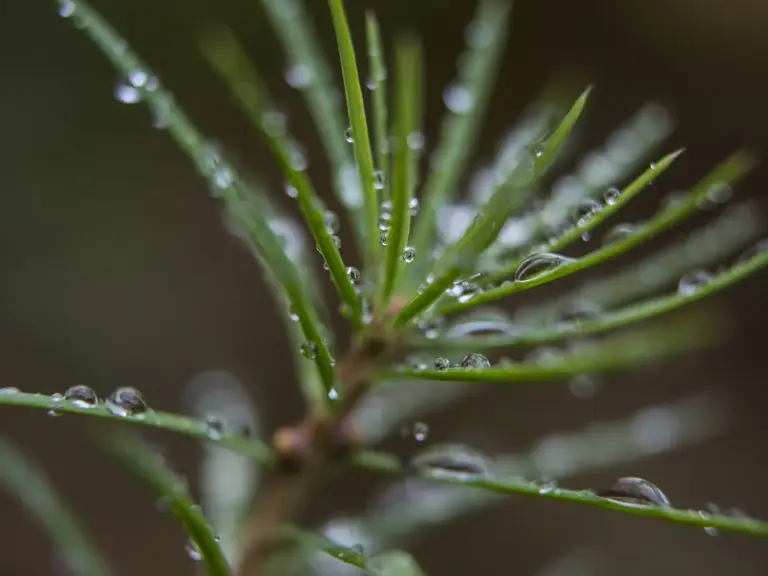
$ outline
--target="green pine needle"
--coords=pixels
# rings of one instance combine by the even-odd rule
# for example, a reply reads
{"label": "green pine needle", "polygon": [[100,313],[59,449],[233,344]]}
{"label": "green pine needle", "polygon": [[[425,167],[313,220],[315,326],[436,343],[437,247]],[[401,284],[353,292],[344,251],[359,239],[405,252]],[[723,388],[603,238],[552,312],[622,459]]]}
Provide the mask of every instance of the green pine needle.
{"label": "green pine needle", "polygon": [[657,236],[680,222],[697,210],[702,201],[716,188],[736,182],[745,176],[754,166],[755,161],[749,154],[742,152],[731,156],[690,190],[680,202],[668,207],[660,212],[648,222],[638,227],[625,237],[607,245],[579,259],[566,259],[554,254],[552,266],[531,277],[519,277],[522,266],[517,269],[515,282],[488,290],[465,302],[458,302],[440,309],[440,313],[446,315],[460,312],[501,299],[592,267],[623,254],[636,246]]}
{"label": "green pine needle", "polygon": [[114,573],[93,543],[90,537],[70,511],[66,503],[56,492],[45,472],[8,440],[0,438],[0,487],[15,495],[30,513],[44,528],[64,559],[66,570],[81,576],[107,576]]}
{"label": "green pine needle", "polygon": [[416,162],[416,156],[409,143],[409,136],[418,130],[417,124],[421,105],[421,79],[423,75],[421,63],[421,48],[416,38],[409,36],[400,39],[396,45],[396,132],[394,166],[391,187],[392,206],[388,229],[381,238],[386,238],[386,263],[381,302],[384,308],[395,290],[401,272],[408,261],[412,261],[413,257],[405,253],[410,229],[412,207],[411,202],[414,197]]}
{"label": "green pine needle", "polygon": [[366,233],[364,254],[366,267],[375,272],[381,259],[378,241],[378,197],[375,185],[375,172],[364,102],[353,42],[342,0],[328,0],[330,10],[336,35],[343,76],[352,141],[362,190],[365,228]]}
{"label": "green pine needle", "polygon": [[217,538],[202,512],[200,506],[194,503],[183,480],[170,469],[162,457],[154,451],[136,435],[122,431],[114,432],[112,434],[100,436],[99,440],[103,447],[125,467],[148,484],[157,498],[166,503],[173,514],[185,528],[196,548],[194,552],[199,555],[206,568],[206,573],[210,576],[229,576],[231,572],[220,546]]}

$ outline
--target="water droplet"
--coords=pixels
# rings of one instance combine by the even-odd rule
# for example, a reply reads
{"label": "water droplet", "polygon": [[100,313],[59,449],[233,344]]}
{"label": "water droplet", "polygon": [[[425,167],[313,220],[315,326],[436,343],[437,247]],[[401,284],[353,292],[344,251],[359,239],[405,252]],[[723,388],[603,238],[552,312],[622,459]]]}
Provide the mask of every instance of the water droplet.
{"label": "water droplet", "polygon": [[380,236],[379,243],[383,246],[387,246],[388,244],[388,232],[384,231]]}
{"label": "water droplet", "polygon": [[301,345],[300,351],[303,356],[309,359],[315,359],[318,349],[318,345],[310,340],[305,340]]}
{"label": "water droplet", "polygon": [[136,88],[140,88],[144,87],[147,83],[150,77],[148,73],[141,69],[137,69],[130,72],[127,77],[129,84]]}
{"label": "water droplet", "polygon": [[445,322],[444,317],[440,316],[429,318],[421,318],[416,321],[417,325],[427,339],[432,340],[436,339],[440,335],[440,331]]}
{"label": "water droplet", "polygon": [[487,357],[481,354],[477,353],[470,353],[463,358],[461,362],[461,367],[467,369],[482,369],[491,367],[491,364]]}
{"label": "water droplet", "polygon": [[289,309],[289,318],[291,321],[298,322],[299,320],[299,316],[292,307],[290,308]]}
{"label": "water droplet", "polygon": [[120,83],[115,90],[114,95],[117,100],[123,103],[130,104],[134,104],[140,102],[142,99],[141,91],[135,87],[127,83]]}
{"label": "water droplet", "polygon": [[425,139],[424,134],[420,131],[413,131],[407,135],[406,143],[409,149],[413,151],[420,151],[424,149],[425,143]]}
{"label": "water droplet", "polygon": [[411,217],[415,217],[418,213],[420,208],[420,203],[418,198],[414,197],[410,199],[408,206]]}
{"label": "water droplet", "polygon": [[325,226],[328,232],[333,235],[339,231],[340,227],[340,221],[338,216],[334,212],[330,210],[326,210],[323,215]]}
{"label": "water droplet", "polygon": [[202,554],[198,546],[194,540],[190,538],[187,542],[185,546],[185,550],[188,556],[194,561],[201,561],[203,558]]}
{"label": "water droplet", "polygon": [[0,390],[0,395],[8,395],[17,394],[21,392],[19,388],[15,387],[1,387]]}
{"label": "water droplet", "polygon": [[706,195],[706,201],[713,204],[722,204],[728,202],[732,197],[734,193],[733,189],[729,183],[720,181],[722,182],[714,182],[707,190]]}
{"label": "water droplet", "polygon": [[494,38],[494,29],[492,24],[486,21],[474,20],[466,26],[464,35],[467,45],[476,48],[482,48],[490,46]]}
{"label": "water droplet", "polygon": [[587,200],[579,203],[575,212],[576,226],[583,227],[589,224],[589,223],[596,214],[602,210],[602,205],[595,201],[591,200]]}
{"label": "water droplet", "polygon": [[82,408],[89,408],[98,404],[98,398],[95,392],[90,387],[82,385],[77,385],[71,387],[66,390],[63,397],[75,406]]}
{"label": "water droplet", "polygon": [[582,399],[588,399],[593,398],[596,392],[596,382],[594,378],[587,374],[580,374],[573,377],[568,384],[569,391],[575,398]]}
{"label": "water droplet", "polygon": [[539,494],[544,495],[550,494],[554,493],[558,486],[557,480],[546,478],[540,480],[538,484],[538,488]]}
{"label": "water droplet", "polygon": [[292,168],[297,171],[301,172],[306,170],[310,164],[307,156],[303,150],[295,143],[289,143],[289,161]]}
{"label": "water droplet", "polygon": [[57,417],[63,414],[60,410],[57,409],[58,405],[64,400],[64,396],[59,393],[55,393],[51,395],[51,399],[54,403],[54,405],[51,409],[47,411],[46,415],[50,417]]}
{"label": "water droplet", "polygon": [[123,387],[117,389],[109,397],[106,402],[107,409],[114,415],[124,417],[141,415],[146,412],[147,406],[140,391],[132,387]]}
{"label": "water droplet", "polygon": [[217,192],[218,191],[225,190],[232,186],[234,179],[231,170],[226,166],[223,165],[216,168],[211,176],[213,185]]}
{"label": "water droplet", "polygon": [[462,114],[468,112],[474,106],[474,98],[470,91],[463,86],[456,84],[452,84],[447,87],[443,93],[443,99],[444,103],[449,110],[456,114]]}
{"label": "water droplet", "polygon": [[605,232],[602,239],[603,245],[607,245],[621,240],[634,233],[637,226],[629,223],[620,223],[615,225]]}
{"label": "water droplet", "polygon": [[376,170],[374,173],[374,188],[377,190],[384,190],[386,183],[386,177],[385,173],[381,170]]}
{"label": "water droplet", "polygon": [[261,118],[261,123],[264,130],[271,136],[276,137],[280,137],[284,136],[287,130],[287,119],[284,113],[274,109],[265,111]]}
{"label": "water droplet", "polygon": [[[718,536],[719,532],[716,528],[712,527],[704,527],[705,533],[710,536]],[[705,520],[709,519],[713,515],[709,512],[704,510],[698,510],[697,513],[701,519]]]}
{"label": "water droplet", "polygon": [[605,203],[609,205],[613,205],[617,201],[621,194],[621,190],[615,187],[610,187],[604,192],[603,197]]}
{"label": "water droplet", "polygon": [[411,360],[411,366],[414,371],[421,372],[426,371],[429,367],[427,363],[422,359]]}
{"label": "water droplet", "polygon": [[678,289],[679,293],[684,296],[691,296],[701,288],[709,283],[712,279],[711,274],[704,270],[698,270],[685,275],[680,279]]}
{"label": "water droplet", "polygon": [[354,141],[352,128],[350,125],[345,131],[344,136],[345,140],[349,143],[353,143]]}
{"label": "water droplet", "polygon": [[406,263],[410,263],[415,260],[416,252],[415,248],[410,246],[406,246],[403,253],[402,258]]}
{"label": "water droplet", "polygon": [[524,282],[533,280],[550,273],[565,263],[573,261],[573,259],[554,253],[538,253],[529,256],[522,261],[515,274],[515,281],[520,282]]}
{"label": "water droplet", "polygon": [[76,5],[74,1],[70,0],[60,0],[57,11],[59,15],[64,18],[68,18],[72,16],[76,9]]}
{"label": "water droplet", "polygon": [[449,369],[451,364],[449,359],[442,357],[440,357],[435,360],[433,365],[435,370],[440,372],[445,371]]}
{"label": "water droplet", "polygon": [[303,64],[296,64],[286,69],[284,76],[288,85],[295,89],[300,90],[307,88],[312,83],[312,73],[310,68]]}
{"label": "water droplet", "polygon": [[412,429],[412,434],[415,440],[419,442],[423,442],[427,439],[429,432],[429,427],[426,423],[422,422],[415,422]]}
{"label": "water droplet", "polygon": [[644,479],[635,477],[625,477],[617,480],[612,488],[597,493],[598,496],[620,503],[627,506],[638,507],[651,506],[668,507],[672,505],[667,497],[658,487]]}
{"label": "water droplet", "polygon": [[353,284],[357,284],[360,279],[360,272],[357,268],[353,267],[346,267],[346,273],[348,278]]}
{"label": "water droplet", "polygon": [[407,464],[407,468],[415,472],[428,471],[434,476],[467,480],[481,478],[490,474],[491,466],[489,459],[484,455],[469,447],[458,444],[434,445],[414,456]]}
{"label": "water droplet", "polygon": [[382,212],[379,216],[377,224],[380,231],[388,231],[391,225],[391,214],[387,212]]}
{"label": "water droplet", "polygon": [[206,418],[204,423],[206,435],[213,440],[219,440],[224,432],[224,424],[218,417],[210,416]]}
{"label": "water droplet", "polygon": [[298,192],[297,188],[296,188],[290,184],[286,184],[285,187],[285,191],[286,193],[289,197],[294,199],[298,197]]}
{"label": "water droplet", "polygon": [[331,400],[338,400],[339,396],[337,389],[335,387],[330,389],[327,395],[327,397]]}

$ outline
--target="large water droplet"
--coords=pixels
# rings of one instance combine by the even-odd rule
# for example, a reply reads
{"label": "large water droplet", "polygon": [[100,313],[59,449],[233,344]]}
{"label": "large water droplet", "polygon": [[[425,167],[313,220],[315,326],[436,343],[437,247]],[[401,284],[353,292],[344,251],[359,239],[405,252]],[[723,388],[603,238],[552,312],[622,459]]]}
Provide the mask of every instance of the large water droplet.
{"label": "large water droplet", "polygon": [[311,359],[315,359],[317,354],[318,349],[318,345],[314,342],[310,340],[305,340],[301,345],[300,350],[302,355],[307,358]]}
{"label": "large water droplet", "polygon": [[451,364],[447,358],[440,357],[435,360],[433,365],[435,370],[440,372],[445,371],[449,369]]}
{"label": "large water droplet", "polygon": [[387,246],[388,244],[388,232],[384,231],[380,236],[379,242],[381,246]]}
{"label": "large water droplet", "polygon": [[530,281],[550,273],[565,263],[573,261],[573,259],[554,253],[538,253],[530,256],[523,260],[517,270],[515,276],[515,281],[520,282]]}
{"label": "large water droplet", "polygon": [[685,275],[680,279],[678,289],[679,293],[684,296],[691,296],[704,286],[711,282],[712,278],[711,274],[704,270],[698,270]]}
{"label": "large water droplet", "polygon": [[461,362],[461,367],[467,369],[482,369],[491,367],[491,364],[487,357],[479,353],[470,353],[463,358]]}
{"label": "large water droplet", "polygon": [[345,131],[344,134],[345,141],[349,143],[353,143],[354,141],[353,133],[352,128],[350,125]]}
{"label": "large water droplet", "polygon": [[141,415],[146,412],[147,406],[140,391],[132,387],[122,387],[114,391],[109,397],[106,402],[107,409],[114,415],[124,417]]}
{"label": "large water droplet", "polygon": [[410,263],[414,261],[416,256],[416,249],[410,246],[406,246],[403,253],[402,258],[406,263]]}
{"label": "large water droplet", "polygon": [[300,90],[307,88],[312,83],[312,76],[311,69],[307,66],[303,64],[296,64],[286,69],[284,76],[288,85],[295,89]]}
{"label": "large water droplet", "polygon": [[462,114],[468,112],[474,106],[474,98],[469,90],[463,86],[456,84],[452,84],[447,87],[443,93],[443,100],[447,108],[452,112],[456,114]]}
{"label": "large water droplet", "polygon": [[644,479],[635,477],[625,477],[617,480],[612,488],[597,493],[598,496],[620,503],[627,506],[638,507],[652,506],[667,507],[671,506],[669,499],[658,487]]}
{"label": "large water droplet", "polygon": [[90,387],[82,385],[76,385],[67,389],[64,394],[64,399],[70,401],[75,406],[82,408],[90,408],[98,404],[98,398],[95,392]]}

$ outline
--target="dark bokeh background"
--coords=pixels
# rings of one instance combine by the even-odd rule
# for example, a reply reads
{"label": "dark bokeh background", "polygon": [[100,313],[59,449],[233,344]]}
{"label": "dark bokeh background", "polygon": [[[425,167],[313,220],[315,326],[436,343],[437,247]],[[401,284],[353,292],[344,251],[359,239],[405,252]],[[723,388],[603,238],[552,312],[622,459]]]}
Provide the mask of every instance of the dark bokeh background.
{"label": "dark bokeh background", "polygon": [[[75,383],[90,383],[101,395],[120,385],[137,385],[157,408],[176,411],[187,379],[205,368],[226,368],[249,384],[268,430],[299,417],[300,401],[279,320],[254,263],[221,228],[219,208],[167,135],[152,128],[146,109],[116,103],[111,95],[118,77],[89,41],[59,18],[49,2],[4,0],[0,6],[2,208],[0,212],[0,385],[51,393]],[[556,70],[574,73],[596,83],[584,144],[595,144],[640,105],[653,98],[673,107],[680,126],[666,150],[685,144],[690,150],[671,175],[630,210],[642,216],[670,189],[688,184],[736,146],[765,150],[768,121],[768,45],[763,32],[768,22],[768,6],[757,0],[711,0],[694,4],[680,0],[543,0],[520,3],[481,150],[487,152]],[[758,517],[768,517],[765,407],[765,298],[768,276],[764,274],[718,297],[714,303],[731,311],[737,328],[730,343],[718,349],[608,379],[594,400],[575,400],[562,385],[491,391],[429,420],[433,440],[483,440],[496,451],[525,451],[537,436],[553,430],[569,431],[596,419],[619,418],[640,407],[698,390],[715,390],[732,405],[734,419],[728,435],[710,443],[573,480],[575,485],[609,482],[618,475],[639,475],[658,483],[680,506],[698,506],[707,501],[741,507]],[[429,573],[437,576],[531,574],[571,547],[585,547],[605,557],[609,574],[766,574],[768,550],[763,542],[725,535],[713,539],[696,530],[569,505],[512,499],[506,503],[427,534],[414,551]],[[293,115],[292,125],[317,159],[321,156],[298,96],[282,83],[283,60],[255,0],[123,2],[95,2],[153,66],[206,133],[216,137],[252,170],[276,186],[280,180],[268,157],[198,55],[194,35],[207,23],[224,20],[247,38],[255,58]],[[192,574],[193,565],[183,552],[184,536],[169,515],[159,515],[144,490],[89,447],[78,418],[50,419],[39,413],[4,408],[0,428],[43,462],[123,574]],[[441,90],[450,79],[474,2],[459,0],[372,0],[347,2],[355,33],[361,38],[363,9],[374,7],[386,32],[409,25],[423,34],[428,65],[427,138],[433,143],[442,109]],[[0,575],[50,575],[52,554],[44,536],[9,497],[0,498]],[[364,501],[367,484],[350,480],[324,494],[324,511],[347,511]],[[179,469],[194,478],[197,447],[184,439],[162,437]],[[741,185],[739,193],[764,201],[768,173],[763,168]],[[328,53],[334,47],[323,1],[312,0]]]}

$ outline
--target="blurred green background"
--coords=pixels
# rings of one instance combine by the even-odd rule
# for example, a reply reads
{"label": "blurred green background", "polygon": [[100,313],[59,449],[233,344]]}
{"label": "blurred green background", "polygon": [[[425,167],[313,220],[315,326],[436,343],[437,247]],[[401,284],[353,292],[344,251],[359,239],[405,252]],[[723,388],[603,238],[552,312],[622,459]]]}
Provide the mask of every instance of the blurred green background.
{"label": "blurred green background", "polygon": [[[267,431],[300,417],[301,403],[279,319],[254,262],[221,227],[220,208],[167,135],[153,128],[145,108],[120,104],[112,96],[119,77],[87,39],[58,17],[52,2],[3,0],[0,9],[3,80],[0,101],[3,188],[0,215],[0,385],[51,393],[77,383],[91,384],[102,396],[121,385],[138,386],[156,409],[180,410],[185,383],[199,371],[218,367],[232,371],[248,385]],[[556,73],[596,85],[581,143],[586,152],[646,101],[655,100],[671,107],[680,125],[663,151],[686,145],[689,151],[668,175],[630,208],[631,217],[646,217],[667,191],[686,186],[734,149],[744,146],[764,153],[768,123],[768,40],[768,4],[754,0],[710,0],[693,4],[682,0],[542,0],[517,2],[511,38],[477,157],[487,157],[505,130]],[[765,418],[765,322],[768,276],[764,273],[710,302],[729,311],[736,329],[729,343],[716,350],[601,379],[601,390],[590,400],[575,399],[563,384],[489,390],[430,417],[431,439],[467,442],[492,453],[526,451],[540,434],[573,430],[595,420],[621,419],[635,410],[702,391],[714,394],[730,411],[729,433],[707,443],[568,480],[573,487],[609,484],[616,476],[637,475],[657,483],[677,505],[696,507],[710,501],[768,518],[768,429]],[[768,551],[765,543],[728,535],[711,538],[697,530],[570,505],[511,498],[484,511],[427,533],[413,549],[429,574],[440,576],[480,574],[764,575]],[[318,183],[328,182],[318,143],[298,94],[283,83],[283,57],[256,0],[93,2],[130,41],[204,131],[274,188],[284,206],[277,169],[198,53],[195,36],[208,24],[224,22],[236,29],[291,116],[292,131],[308,145]],[[171,517],[158,514],[147,492],[84,442],[83,421],[8,408],[2,410],[2,430],[41,460],[123,574],[193,574],[195,566],[183,552],[184,536]],[[423,35],[427,65],[426,135],[428,144],[436,141],[444,86],[450,81],[475,2],[462,0],[348,0],[347,5],[358,47],[362,47],[364,9],[376,9],[386,37],[407,26]],[[52,553],[44,536],[9,497],[0,495],[0,575],[31,576],[52,574]],[[332,485],[308,514],[308,521],[358,509],[370,494],[370,477],[349,475]],[[161,436],[171,458],[194,484],[199,449],[191,441]],[[575,550],[601,559],[585,571],[545,572],[556,559]],[[768,172],[762,167],[738,188],[740,197],[754,197],[765,214]],[[335,49],[324,1],[309,1],[329,56]],[[681,228],[638,254],[686,235]]]}

